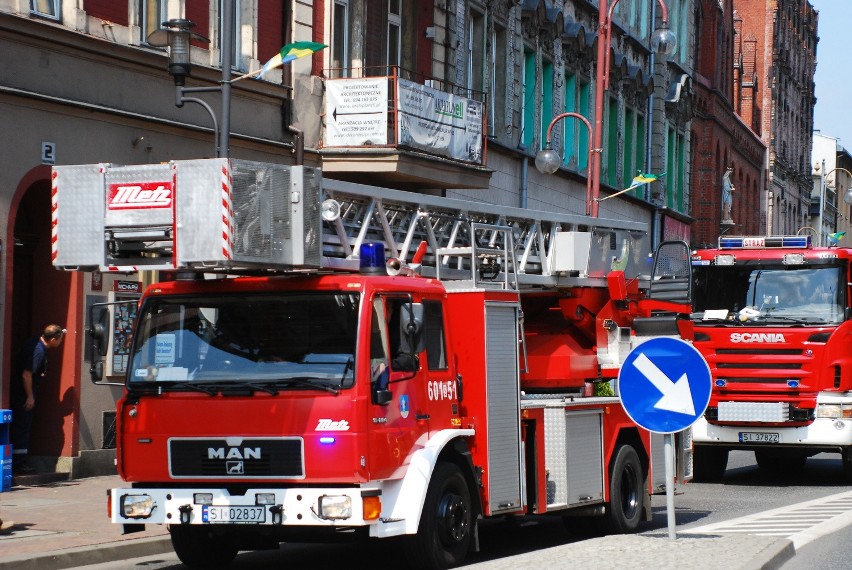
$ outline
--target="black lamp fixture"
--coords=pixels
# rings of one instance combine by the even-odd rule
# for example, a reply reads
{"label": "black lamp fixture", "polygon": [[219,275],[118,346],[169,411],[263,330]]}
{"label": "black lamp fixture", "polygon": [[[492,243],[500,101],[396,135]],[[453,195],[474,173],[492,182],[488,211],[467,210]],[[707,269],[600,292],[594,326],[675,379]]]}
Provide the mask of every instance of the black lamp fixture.
{"label": "black lamp fixture", "polygon": [[[190,75],[192,68],[190,48],[190,40],[209,43],[209,39],[192,31],[196,24],[188,19],[172,19],[162,23],[162,28],[151,33],[146,40],[148,44],[157,47],[169,47],[168,71],[173,77],[176,88],[175,105],[180,108],[187,102],[199,104],[207,111],[213,122],[215,153],[217,157],[227,157],[229,150],[230,116],[230,93],[233,41],[233,24],[232,1],[225,0],[222,4],[223,8],[222,29],[222,79],[219,85],[214,87],[186,87],[186,77]],[[214,92],[222,92],[222,100],[221,127],[213,108],[205,101],[195,97],[187,97],[186,93]]]}

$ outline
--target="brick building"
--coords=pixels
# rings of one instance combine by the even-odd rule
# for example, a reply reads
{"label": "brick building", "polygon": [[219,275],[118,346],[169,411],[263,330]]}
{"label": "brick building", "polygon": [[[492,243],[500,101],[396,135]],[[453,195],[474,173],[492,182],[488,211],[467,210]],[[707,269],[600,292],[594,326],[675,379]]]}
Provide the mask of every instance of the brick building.
{"label": "brick building", "polygon": [[[733,22],[733,0],[700,0],[696,6],[696,24],[695,45],[696,61],[693,77],[694,116],[691,123],[692,157],[691,187],[692,195],[690,215],[694,220],[691,234],[693,247],[713,246],[721,233],[740,234],[760,234],[759,217],[754,215],[759,209],[765,181],[764,171],[766,144],[735,111],[735,105],[751,92],[742,88],[735,98],[734,85],[742,83],[742,65],[734,57],[734,43],[740,39],[735,33]],[[721,181],[728,166],[733,167],[732,180],[735,189],[732,195],[732,221],[723,225]]]}
{"label": "brick building", "polygon": [[815,99],[813,82],[816,60],[818,14],[807,0],[734,0],[734,61],[737,72],[734,77],[734,107],[741,118],[768,146],[766,185],[760,200],[760,233],[771,235],[793,234],[808,225],[812,186],[811,148]]}

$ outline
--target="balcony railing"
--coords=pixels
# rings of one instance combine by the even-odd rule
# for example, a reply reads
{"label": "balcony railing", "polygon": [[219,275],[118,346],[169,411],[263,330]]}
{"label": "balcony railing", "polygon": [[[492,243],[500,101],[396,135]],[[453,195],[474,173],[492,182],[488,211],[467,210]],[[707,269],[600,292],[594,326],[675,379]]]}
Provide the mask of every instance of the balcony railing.
{"label": "balcony railing", "polygon": [[486,165],[487,137],[486,94],[433,78],[423,76],[396,66],[383,66],[376,68],[337,68],[326,70],[324,148],[389,148],[413,151],[478,166]]}

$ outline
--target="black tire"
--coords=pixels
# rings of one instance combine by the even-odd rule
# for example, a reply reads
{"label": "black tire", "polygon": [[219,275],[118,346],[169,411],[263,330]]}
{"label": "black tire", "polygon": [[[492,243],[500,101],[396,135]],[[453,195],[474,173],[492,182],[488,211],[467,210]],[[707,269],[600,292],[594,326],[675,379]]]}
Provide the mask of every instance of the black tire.
{"label": "black tire", "polygon": [[462,564],[470,548],[473,535],[474,516],[470,494],[465,478],[459,467],[451,463],[437,463],[426,496],[416,535],[408,537],[407,555],[411,564],[418,568],[433,570],[441,570]]}
{"label": "black tire", "polygon": [[852,448],[847,447],[843,448],[841,456],[844,480],[848,483],[852,483]]}
{"label": "black tire", "polygon": [[778,455],[766,450],[754,450],[756,462],[759,468],[767,474],[776,476],[787,475],[800,471],[804,468],[808,457],[807,455]]}
{"label": "black tire", "polygon": [[228,537],[215,535],[210,527],[194,525],[175,525],[170,527],[171,541],[176,554],[183,564],[191,568],[225,568],[234,560],[239,550]]}
{"label": "black tire", "polygon": [[611,465],[609,491],[610,501],[607,505],[605,516],[596,521],[598,527],[604,534],[621,534],[635,531],[640,523],[643,509],[644,477],[641,462],[635,449],[629,445],[621,445],[616,450]]}
{"label": "black tire", "polygon": [[694,448],[693,463],[693,479],[697,482],[720,482],[723,478],[727,467],[728,459],[728,450],[726,449],[709,446],[696,445]]}

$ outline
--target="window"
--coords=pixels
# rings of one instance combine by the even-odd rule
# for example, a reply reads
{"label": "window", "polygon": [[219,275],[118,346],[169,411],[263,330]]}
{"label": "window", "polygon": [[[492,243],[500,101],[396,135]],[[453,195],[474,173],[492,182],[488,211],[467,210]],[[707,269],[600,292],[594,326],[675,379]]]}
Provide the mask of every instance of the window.
{"label": "window", "polygon": [[541,141],[546,140],[547,129],[553,116],[553,91],[554,67],[551,62],[544,62],[542,68],[542,84],[541,88],[542,102],[540,138]]}
{"label": "window", "polygon": [[148,37],[155,31],[162,28],[162,23],[168,20],[165,2],[162,0],[141,0],[140,13],[141,42],[147,42]]}
{"label": "window", "polygon": [[505,28],[495,29],[492,47],[490,82],[490,91],[488,95],[489,107],[489,118],[488,123],[492,136],[497,136],[498,117],[500,117],[499,126],[504,127],[512,122],[510,112],[504,112],[506,103],[506,79],[507,73],[505,67],[507,63],[507,37]]}
{"label": "window", "polygon": [[430,370],[443,370],[447,369],[447,363],[442,304],[435,301],[424,301],[424,336],[427,354],[427,365]]}
{"label": "window", "polygon": [[60,0],[30,0],[30,10],[32,14],[59,20],[61,13]]}
{"label": "window", "polygon": [[[241,4],[240,0],[232,0],[231,6],[232,8],[231,16],[232,20],[233,42],[232,49],[232,60],[231,64],[233,68],[241,69],[241,23]],[[219,1],[219,37],[220,59],[220,67],[221,65],[221,55],[223,43],[224,17],[223,0]]]}
{"label": "window", "polygon": [[524,55],[522,75],[523,81],[522,90],[523,96],[521,118],[521,142],[524,147],[531,148],[535,132],[535,111],[536,93],[535,86],[536,82],[535,77],[535,53],[530,51],[525,51]]}
{"label": "window", "polygon": [[469,23],[468,36],[468,58],[467,87],[477,91],[484,91],[484,77],[486,72],[485,57],[486,50],[485,33],[485,19],[482,14],[475,12],[471,12]]}
{"label": "window", "polygon": [[606,183],[612,187],[616,187],[618,183],[618,170],[619,138],[618,119],[619,107],[617,101],[608,96],[605,104],[606,108],[607,132],[605,149],[606,155]]}
{"label": "window", "polygon": [[667,160],[666,189],[667,193],[666,202],[667,207],[679,211],[684,211],[684,198],[686,186],[684,160],[685,160],[684,147],[684,136],[673,129],[669,129],[667,139]]}
{"label": "window", "polygon": [[387,52],[386,59],[388,67],[399,66],[401,62],[401,23],[400,0],[388,0],[387,46]]}
{"label": "window", "polygon": [[[624,143],[623,154],[623,177],[624,187],[631,186],[633,178],[641,167],[637,167],[634,163],[636,134],[635,127],[635,112],[628,107],[625,111],[625,118],[623,132]],[[642,192],[644,188],[640,187],[631,191],[635,195]]]}
{"label": "window", "polygon": [[331,65],[331,77],[348,77],[350,73],[349,48],[350,50],[349,19],[349,4],[348,0],[335,0],[333,8],[331,38],[332,36]]}
{"label": "window", "polygon": [[[589,130],[578,118],[567,118],[563,123],[564,140],[563,161],[564,165],[578,172],[582,172],[588,169]],[[566,112],[574,112],[588,118],[590,86],[588,81],[583,80],[574,74],[566,74],[564,99]]]}

